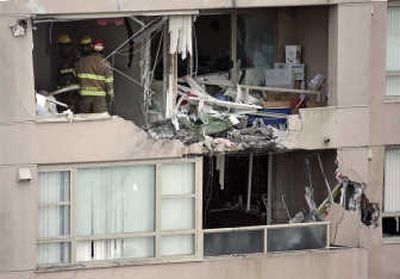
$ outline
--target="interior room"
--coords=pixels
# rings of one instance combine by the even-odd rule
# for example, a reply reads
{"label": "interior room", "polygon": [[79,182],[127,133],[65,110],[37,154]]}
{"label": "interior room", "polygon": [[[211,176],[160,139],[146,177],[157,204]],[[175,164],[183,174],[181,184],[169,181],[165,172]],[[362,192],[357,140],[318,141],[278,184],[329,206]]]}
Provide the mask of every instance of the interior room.
{"label": "interior room", "polygon": [[[119,17],[117,18],[73,19],[41,19],[34,21],[34,45],[33,54],[36,92],[53,92],[59,89],[58,80],[58,75],[60,48],[57,40],[61,34],[69,34],[75,49],[75,60],[79,60],[80,52],[80,39],[86,35],[90,36],[93,40],[102,40],[105,44],[101,55],[110,62],[113,72],[115,98],[111,113],[133,121],[139,125],[144,124],[146,116],[144,112],[146,87],[150,83],[149,77],[153,80],[160,79],[156,85],[153,94],[162,94],[162,76],[148,73],[158,65],[162,67],[163,37],[163,29],[161,24],[154,27],[161,19],[154,17]],[[71,93],[63,93],[55,98],[61,100],[60,96]],[[160,110],[163,105],[152,105]],[[153,98],[159,100],[163,98]],[[162,110],[157,112],[161,114]]]}
{"label": "interior room", "polygon": [[[227,228],[290,223],[299,212],[305,219],[309,218],[310,209],[305,196],[307,186],[313,190],[313,199],[317,207],[325,200],[329,193],[326,186],[324,178],[325,174],[332,190],[336,185],[335,172],[337,168],[336,161],[336,150],[322,150],[318,151],[296,151],[272,154],[255,153],[251,154],[230,154],[204,157],[203,224],[205,229],[218,228]],[[319,163],[320,159],[323,171]]]}
{"label": "interior room", "polygon": [[287,107],[303,95],[307,96],[308,102],[299,104],[297,108],[320,106],[326,104],[326,86],[328,63],[328,19],[329,7],[317,6],[303,7],[244,9],[234,11],[229,14],[218,14],[218,12],[200,14],[195,24],[195,43],[194,72],[205,85],[208,91],[221,93],[214,86],[218,86],[224,90],[228,88],[235,88],[236,84],[240,84],[243,91],[250,92],[252,97],[261,98],[265,101],[264,107]]}

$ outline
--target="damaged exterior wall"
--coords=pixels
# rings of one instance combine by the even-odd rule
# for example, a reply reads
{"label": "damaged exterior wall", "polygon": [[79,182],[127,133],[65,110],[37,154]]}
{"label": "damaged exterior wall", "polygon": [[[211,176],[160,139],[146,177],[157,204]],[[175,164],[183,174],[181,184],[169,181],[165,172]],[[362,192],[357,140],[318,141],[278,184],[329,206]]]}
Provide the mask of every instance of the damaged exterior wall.
{"label": "damaged exterior wall", "polygon": [[288,141],[292,147],[307,149],[337,148],[339,165],[342,172],[353,179],[367,184],[366,195],[371,202],[382,203],[384,159],[385,145],[400,145],[400,111],[398,102],[385,100],[384,93],[386,1],[345,1],[301,0],[262,1],[239,0],[235,1],[173,1],[109,1],[20,1],[0,2],[0,36],[2,43],[0,77],[0,140],[2,147],[0,153],[0,177],[1,181],[0,210],[0,278],[117,278],[133,276],[148,278],[159,276],[167,278],[205,278],[258,278],[262,277],[281,278],[399,278],[400,270],[397,260],[400,253],[400,246],[393,244],[384,244],[380,227],[374,228],[362,226],[356,233],[344,226],[340,229],[343,240],[353,246],[366,247],[361,249],[308,252],[207,260],[203,262],[138,266],[45,273],[34,272],[36,264],[36,177],[28,182],[17,182],[17,174],[19,167],[29,167],[35,174],[40,164],[64,164],[174,158],[180,158],[196,152],[177,142],[157,142],[149,139],[143,131],[129,122],[117,118],[69,123],[68,121],[38,123],[35,119],[34,85],[32,59],[32,37],[30,25],[26,36],[14,38],[8,27],[18,19],[30,14],[96,13],[168,11],[191,9],[209,9],[260,6],[318,5],[331,4],[329,15],[329,39],[328,68],[330,107],[305,110],[290,119]]}
{"label": "damaged exterior wall", "polygon": [[258,7],[296,6],[309,5],[323,5],[345,3],[356,3],[371,2],[373,1],[355,0],[265,0],[208,0],[206,1],[196,0],[188,2],[184,0],[174,1],[173,4],[161,0],[151,1],[139,0],[135,1],[125,0],[110,0],[98,1],[94,0],[82,2],[77,0],[66,2],[47,0],[12,0],[0,4],[0,10],[6,13],[47,14],[74,13],[94,13],[103,12],[107,13],[118,12],[146,12],[175,11],[205,9],[224,9],[235,8]]}

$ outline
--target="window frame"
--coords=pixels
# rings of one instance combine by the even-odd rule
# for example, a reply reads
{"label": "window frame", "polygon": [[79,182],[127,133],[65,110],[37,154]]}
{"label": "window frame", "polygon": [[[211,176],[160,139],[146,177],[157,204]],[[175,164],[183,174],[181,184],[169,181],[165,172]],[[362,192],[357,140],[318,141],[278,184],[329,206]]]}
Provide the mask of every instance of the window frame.
{"label": "window frame", "polygon": [[[69,263],[51,264],[38,264],[38,254],[36,249],[36,265],[39,270],[51,268],[80,266],[81,267],[95,267],[109,265],[114,265],[142,263],[155,263],[177,261],[200,261],[203,257],[202,206],[202,176],[203,160],[201,156],[187,158],[164,159],[156,160],[142,160],[118,162],[93,163],[77,164],[44,165],[37,168],[37,178],[41,172],[49,172],[68,171],[70,177],[69,226],[69,236],[52,238],[42,238],[36,237],[36,248],[39,244],[62,243],[70,243],[70,248],[69,254],[70,258]],[[78,236],[76,233],[76,199],[77,173],[78,169],[105,167],[139,166],[142,165],[149,165],[154,166],[155,174],[155,226],[153,232],[142,232],[126,233],[108,234],[92,236]],[[161,230],[161,204],[162,198],[161,179],[161,165],[178,164],[181,163],[194,163],[194,194],[186,194],[174,195],[167,198],[185,198],[189,197],[194,199],[194,228],[182,230]],[[80,262],[77,261],[77,243],[80,241],[103,240],[115,240],[141,237],[150,236],[154,237],[154,256],[147,258],[123,258],[104,260]],[[193,255],[164,256],[161,253],[161,238],[164,236],[185,236],[188,235],[193,236]],[[35,210],[39,210],[39,205],[37,205]],[[39,190],[36,189],[36,196]]]}
{"label": "window frame", "polygon": [[400,91],[399,94],[387,94],[387,81],[388,77],[399,77],[400,79],[400,69],[396,70],[387,70],[386,59],[387,61],[388,30],[388,19],[389,9],[394,8],[400,8],[400,1],[399,1],[393,0],[395,1],[389,1],[387,2],[387,6],[386,27],[385,25],[386,29],[385,41],[386,39],[385,46],[385,83],[384,98],[386,102],[395,101],[395,102],[399,101],[400,103]]}
{"label": "window frame", "polygon": [[[390,211],[386,211],[385,204],[386,181],[386,167],[387,165],[386,160],[387,152],[391,150],[399,150],[400,152],[400,145],[390,145],[385,147],[384,151],[383,172],[383,185],[382,206],[382,212],[381,217],[383,221],[383,218],[394,218],[398,220],[399,223],[400,221],[400,210],[391,212]],[[382,229],[382,238],[384,242],[389,244],[392,243],[400,243],[400,236],[385,236]],[[398,4],[399,8],[400,6],[400,1]]]}

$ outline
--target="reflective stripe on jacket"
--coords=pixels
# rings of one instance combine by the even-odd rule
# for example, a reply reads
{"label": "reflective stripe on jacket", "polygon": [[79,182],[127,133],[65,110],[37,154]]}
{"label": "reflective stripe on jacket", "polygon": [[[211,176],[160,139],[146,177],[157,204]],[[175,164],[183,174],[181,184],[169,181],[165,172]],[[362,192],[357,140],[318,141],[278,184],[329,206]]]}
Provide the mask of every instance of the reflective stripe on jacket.
{"label": "reflective stripe on jacket", "polygon": [[99,53],[94,53],[89,55],[81,57],[77,64],[77,75],[81,86],[80,93],[81,96],[106,96],[107,94],[111,96],[113,95],[113,80],[112,71],[110,65],[107,61],[103,61],[103,57]]}
{"label": "reflective stripe on jacket", "polygon": [[65,74],[71,74],[75,76],[76,76],[76,72],[74,68],[67,68],[63,69],[60,69],[60,74],[64,75]]}

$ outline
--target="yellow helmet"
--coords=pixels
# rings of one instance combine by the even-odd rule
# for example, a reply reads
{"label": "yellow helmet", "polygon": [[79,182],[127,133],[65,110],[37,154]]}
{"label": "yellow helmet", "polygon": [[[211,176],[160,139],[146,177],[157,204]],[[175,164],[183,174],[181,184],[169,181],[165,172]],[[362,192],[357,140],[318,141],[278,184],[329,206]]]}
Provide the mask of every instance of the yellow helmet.
{"label": "yellow helmet", "polygon": [[92,38],[88,35],[86,35],[82,37],[80,43],[81,45],[85,45],[93,43],[92,42]]}
{"label": "yellow helmet", "polygon": [[59,35],[57,39],[57,43],[62,44],[67,44],[72,43],[72,40],[68,33],[63,33]]}

